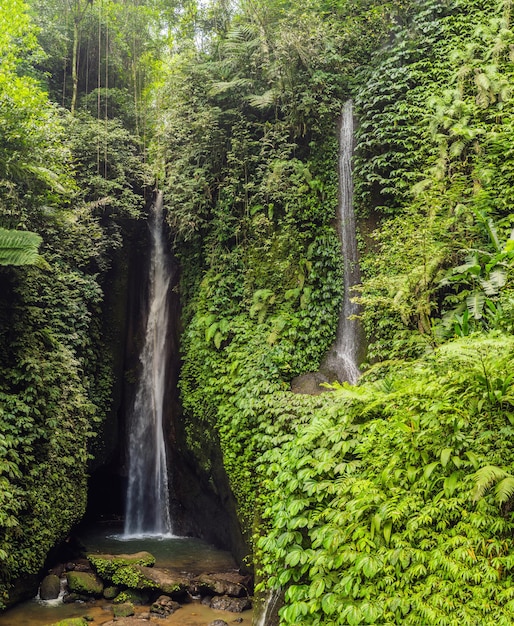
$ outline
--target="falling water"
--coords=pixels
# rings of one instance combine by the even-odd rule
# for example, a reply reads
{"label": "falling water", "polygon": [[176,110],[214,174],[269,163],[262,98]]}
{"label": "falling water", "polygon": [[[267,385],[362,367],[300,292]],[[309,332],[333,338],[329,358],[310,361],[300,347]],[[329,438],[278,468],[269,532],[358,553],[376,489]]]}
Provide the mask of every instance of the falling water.
{"label": "falling water", "polygon": [[284,598],[282,589],[275,589],[267,592],[266,596],[264,598],[260,609],[254,611],[254,615],[253,626],[273,626],[279,623],[278,610],[283,606]]}
{"label": "falling water", "polygon": [[149,307],[144,344],[140,357],[141,371],[129,424],[128,461],[128,479],[127,502],[124,532],[126,537],[142,535],[172,535],[172,529],[170,516],[166,449],[163,426],[164,395],[166,383],[167,337],[168,315],[168,293],[171,276],[170,260],[166,252],[163,231],[163,198],[160,192],[152,209],[149,222],[151,237],[151,260],[149,274]]}
{"label": "falling water", "polygon": [[356,236],[356,226],[353,205],[353,186],[351,162],[353,151],[354,128],[353,123],[353,104],[350,99],[343,107],[341,117],[339,143],[339,208],[340,230],[344,268],[344,292],[342,310],[339,322],[335,347],[331,365],[337,373],[339,379],[355,384],[360,376],[360,372],[357,364],[360,339],[359,321],[353,318],[359,312],[359,305],[352,301],[352,288],[360,282],[360,274]]}

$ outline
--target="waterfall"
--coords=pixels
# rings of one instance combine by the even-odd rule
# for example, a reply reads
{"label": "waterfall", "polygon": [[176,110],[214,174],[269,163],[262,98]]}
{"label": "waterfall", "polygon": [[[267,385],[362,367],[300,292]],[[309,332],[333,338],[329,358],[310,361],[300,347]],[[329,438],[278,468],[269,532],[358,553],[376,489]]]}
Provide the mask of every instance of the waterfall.
{"label": "waterfall", "polygon": [[150,535],[171,535],[172,529],[170,515],[166,448],[163,426],[163,415],[166,380],[168,310],[168,294],[171,277],[170,259],[166,251],[163,229],[163,196],[159,193],[153,206],[149,221],[151,237],[151,259],[149,273],[149,304],[144,343],[140,357],[141,372],[129,421],[128,452],[128,483],[126,512],[124,532],[125,536]]}
{"label": "waterfall", "polygon": [[349,99],[343,107],[340,120],[338,169],[339,179],[339,199],[338,212],[344,271],[344,292],[342,308],[337,331],[337,335],[335,344],[325,363],[325,368],[333,372],[339,380],[347,381],[355,385],[360,375],[358,364],[358,357],[361,335],[359,321],[351,318],[359,312],[359,305],[352,301],[352,288],[360,282],[360,273],[356,234],[356,224],[353,206],[352,158],[354,145],[353,102]]}
{"label": "waterfall", "polygon": [[279,623],[278,610],[282,607],[284,602],[283,591],[280,589],[269,590],[264,597],[258,610],[254,610],[254,615],[253,626],[272,626]]}

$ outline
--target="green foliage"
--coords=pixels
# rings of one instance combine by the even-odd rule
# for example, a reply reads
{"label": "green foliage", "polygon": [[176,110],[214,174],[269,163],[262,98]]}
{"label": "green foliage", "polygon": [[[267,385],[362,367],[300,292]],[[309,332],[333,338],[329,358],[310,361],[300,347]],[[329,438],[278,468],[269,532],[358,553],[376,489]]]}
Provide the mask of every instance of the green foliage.
{"label": "green foliage", "polygon": [[[514,347],[512,340],[493,337],[448,344],[430,357],[396,369],[387,382],[363,383],[357,390],[345,386],[328,396],[323,407],[313,410],[311,420],[298,436],[285,440],[275,439],[275,447],[263,456],[266,479],[262,496],[265,521],[271,524],[259,544],[268,586],[286,588],[286,604],[280,613],[283,624],[345,624],[368,623],[407,624],[506,624],[513,619],[509,591],[512,585],[511,517],[507,510],[499,511],[495,503],[505,504],[512,495],[511,475],[493,466],[500,460],[504,467],[512,468],[512,377],[508,371]],[[485,495],[488,487],[496,482],[497,490],[492,496]],[[490,393],[505,386],[501,395]]]}
{"label": "green foliage", "polygon": [[38,260],[38,249],[42,240],[40,236],[35,233],[27,231],[10,231],[0,227],[0,265],[27,265],[36,263]]}
{"label": "green foliage", "polygon": [[[7,255],[0,271],[0,502],[0,606],[5,602],[13,580],[39,572],[50,549],[63,539],[84,514],[91,441],[111,407],[113,375],[103,327],[102,289],[113,249],[121,244],[120,220],[135,217],[143,205],[143,188],[150,179],[137,141],[114,120],[102,125],[86,116],[70,120],[69,115],[52,104],[34,77],[39,75],[35,65],[44,61],[24,3],[10,0],[0,6],[0,216],[2,244],[8,243]],[[102,159],[98,159],[98,141],[102,141]],[[39,245],[41,257],[35,257]],[[26,245],[29,256],[23,257]]]}
{"label": "green foliage", "polygon": [[508,88],[513,67],[505,43],[510,39],[509,3],[459,2],[421,4],[414,10],[412,23],[399,29],[386,54],[377,55],[375,67],[364,71],[356,100],[360,119],[356,164],[356,194],[361,215],[369,215],[372,227],[377,224],[377,214],[388,215],[372,235],[376,242],[364,256],[361,301],[365,306],[363,321],[370,340],[369,360],[406,355],[416,356],[440,341],[475,330],[512,327],[510,304],[505,311],[501,303],[509,300],[512,262],[508,248],[513,215],[508,205],[510,178],[505,139],[510,135],[511,92]]}

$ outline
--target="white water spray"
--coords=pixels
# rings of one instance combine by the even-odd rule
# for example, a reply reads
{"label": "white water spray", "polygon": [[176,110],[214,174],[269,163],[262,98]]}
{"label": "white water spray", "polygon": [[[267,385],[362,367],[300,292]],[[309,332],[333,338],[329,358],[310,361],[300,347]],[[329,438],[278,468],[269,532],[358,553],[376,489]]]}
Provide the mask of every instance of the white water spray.
{"label": "white water spray", "polygon": [[169,493],[166,449],[163,426],[163,415],[166,378],[168,311],[168,294],[171,277],[170,259],[166,251],[163,230],[163,196],[159,193],[153,206],[149,222],[151,237],[151,257],[149,281],[149,309],[144,344],[140,357],[141,373],[129,422],[128,463],[128,487],[124,534],[127,538],[141,535],[160,536],[173,535],[169,507]]}

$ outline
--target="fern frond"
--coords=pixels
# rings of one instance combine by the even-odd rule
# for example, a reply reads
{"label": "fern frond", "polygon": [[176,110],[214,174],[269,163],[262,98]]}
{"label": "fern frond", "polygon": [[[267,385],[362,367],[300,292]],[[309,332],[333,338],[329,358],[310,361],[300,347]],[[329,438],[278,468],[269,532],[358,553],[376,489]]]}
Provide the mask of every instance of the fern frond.
{"label": "fern frond", "polygon": [[483,311],[485,303],[485,293],[478,291],[476,291],[466,298],[466,303],[470,314],[473,315],[474,319],[478,320],[483,317]]}
{"label": "fern frond", "polygon": [[489,280],[480,280],[480,283],[485,292],[489,296],[493,296],[498,294],[501,288],[505,286],[507,279],[507,274],[505,270],[500,269],[496,269],[490,273]]}
{"label": "fern frond", "polygon": [[498,505],[502,505],[512,499],[514,495],[514,476],[508,475],[498,483],[495,488],[495,499]]}
{"label": "fern frond", "polygon": [[486,493],[492,486],[509,477],[514,478],[504,470],[502,468],[495,466],[489,465],[481,468],[475,473],[473,477],[475,484],[473,492],[473,501],[476,502],[484,497]]}
{"label": "fern frond", "polygon": [[276,103],[277,99],[277,94],[276,90],[272,89],[262,94],[256,94],[248,96],[248,101],[251,106],[256,108],[263,109],[272,106]]}
{"label": "fern frond", "polygon": [[29,171],[36,176],[51,189],[63,195],[70,193],[71,190],[63,185],[59,176],[59,175],[50,169],[39,165],[31,164],[25,164],[24,166],[27,171]]}
{"label": "fern frond", "polygon": [[232,90],[236,88],[241,88],[250,87],[252,83],[251,79],[241,78],[235,78],[230,81],[221,81],[214,83],[209,91],[210,95],[217,95]]}
{"label": "fern frond", "polygon": [[30,231],[25,231],[9,230],[0,228],[0,265],[13,265],[17,266],[33,264],[37,263],[39,259],[38,249],[43,239],[38,234]]}

